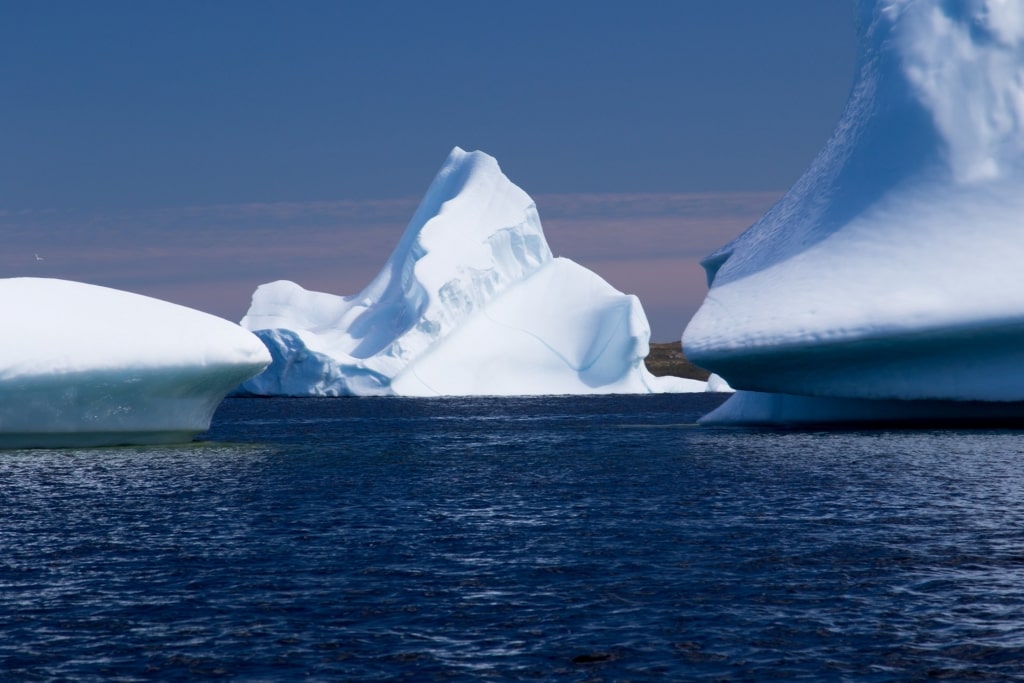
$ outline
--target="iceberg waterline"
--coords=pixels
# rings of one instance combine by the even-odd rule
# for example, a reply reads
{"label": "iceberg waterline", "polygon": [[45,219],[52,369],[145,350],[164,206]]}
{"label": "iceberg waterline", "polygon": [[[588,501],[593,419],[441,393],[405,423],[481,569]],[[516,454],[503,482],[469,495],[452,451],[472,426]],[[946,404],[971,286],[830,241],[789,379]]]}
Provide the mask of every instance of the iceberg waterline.
{"label": "iceberg waterline", "polygon": [[506,395],[704,391],[705,382],[650,375],[643,364],[651,332],[638,298],[621,293],[592,272],[566,258],[553,258],[533,200],[502,173],[495,159],[485,154],[454,148],[434,180],[388,261],[361,293],[347,297],[308,291],[293,282],[279,281],[259,286],[241,325],[257,334],[267,345],[274,359],[267,371],[243,384],[243,391],[258,395],[321,396],[364,395]]}
{"label": "iceberg waterline", "polygon": [[968,0],[952,3],[935,0],[864,0],[860,5],[858,72],[850,99],[833,136],[805,174],[781,201],[741,236],[704,260],[710,286],[705,302],[686,328],[682,343],[690,360],[721,375],[740,392],[706,420],[735,423],[830,422],[847,420],[914,419],[985,416],[978,406],[990,403],[992,417],[1024,416],[1024,363],[1024,309],[1019,299],[1024,283],[1024,75],[1024,4],[991,0]]}
{"label": "iceberg waterline", "polygon": [[255,336],[227,320],[167,302],[113,289],[63,280],[35,278],[0,279],[7,333],[0,345],[0,448],[169,443],[187,441],[208,428],[214,410],[228,392],[244,380],[260,372],[270,360],[268,352]]}

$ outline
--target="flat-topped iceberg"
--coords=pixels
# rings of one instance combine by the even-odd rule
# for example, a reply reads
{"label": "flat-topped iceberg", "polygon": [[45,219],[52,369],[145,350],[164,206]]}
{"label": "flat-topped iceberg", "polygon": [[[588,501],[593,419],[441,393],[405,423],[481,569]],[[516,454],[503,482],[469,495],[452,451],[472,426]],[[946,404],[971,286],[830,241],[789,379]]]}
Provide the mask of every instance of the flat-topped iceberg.
{"label": "flat-topped iceberg", "polygon": [[243,384],[243,391],[258,395],[315,396],[372,395],[430,396],[449,395],[515,395],[703,391],[704,382],[652,376],[644,366],[651,331],[638,298],[622,294],[594,273],[569,260],[551,256],[533,200],[503,174],[492,156],[455,149],[441,168],[384,268],[359,295],[345,297],[310,291],[283,280],[259,286],[241,326],[254,331],[269,347],[274,361],[263,374]]}
{"label": "flat-topped iceberg", "polygon": [[208,428],[213,413],[225,395],[241,382],[263,370],[271,358],[258,338],[231,322],[181,306],[135,294],[82,283],[54,279],[16,278],[0,280],[0,297],[5,303],[5,333],[0,344],[0,448],[167,443],[187,441]]}
{"label": "flat-topped iceberg", "polygon": [[706,421],[759,423],[971,418],[1023,416],[1024,361],[1024,139],[1024,3],[989,0],[864,0],[860,5],[858,72],[851,96],[835,132],[807,172],[778,204],[741,236],[704,260],[710,288],[705,301],[682,337],[687,356],[742,390]]}

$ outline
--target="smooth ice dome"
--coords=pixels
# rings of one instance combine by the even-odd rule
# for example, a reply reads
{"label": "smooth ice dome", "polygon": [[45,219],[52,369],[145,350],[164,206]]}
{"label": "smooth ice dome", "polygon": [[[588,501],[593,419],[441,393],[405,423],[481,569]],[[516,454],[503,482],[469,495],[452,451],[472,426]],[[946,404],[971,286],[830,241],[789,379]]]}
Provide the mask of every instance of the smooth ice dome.
{"label": "smooth ice dome", "polygon": [[374,280],[358,295],[346,297],[307,291],[292,282],[280,281],[260,286],[241,325],[261,336],[275,360],[263,374],[245,383],[242,390],[259,395],[320,396],[365,395],[400,395],[404,396],[635,393],[704,390],[704,382],[652,376],[645,368],[650,329],[638,298],[620,293],[589,270],[565,258],[552,258],[533,200],[503,174],[492,156],[455,148],[435,178],[392,255]]}
{"label": "smooth ice dome", "polygon": [[55,279],[17,278],[0,280],[0,297],[4,302],[5,334],[0,342],[0,448],[166,443],[187,441],[208,428],[214,410],[228,392],[263,369],[271,358],[256,336],[223,319],[160,300],[102,287]]}
{"label": "smooth ice dome", "polygon": [[[707,420],[768,423],[948,417],[952,413],[979,415],[978,402],[1002,402],[991,414],[1005,416],[1024,395],[1024,266],[1024,2],[992,0],[889,0],[860,2],[858,71],[848,104],[830,141],[790,192],[744,234],[704,260],[710,287],[706,300],[685,331],[683,341],[688,358],[720,375],[741,392]],[[812,396],[843,400],[816,403]]]}

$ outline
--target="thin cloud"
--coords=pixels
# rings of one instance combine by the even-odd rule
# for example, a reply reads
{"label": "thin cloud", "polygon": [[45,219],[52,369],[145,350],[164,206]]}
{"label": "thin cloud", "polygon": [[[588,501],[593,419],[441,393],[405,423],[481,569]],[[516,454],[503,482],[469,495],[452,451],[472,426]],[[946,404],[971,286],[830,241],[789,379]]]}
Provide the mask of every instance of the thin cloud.
{"label": "thin cloud", "polygon": [[[256,285],[278,279],[291,279],[310,289],[348,295],[357,293],[377,272],[396,245],[419,201],[415,197],[382,200],[334,201],[226,205],[101,212],[54,210],[0,212],[0,234],[5,235],[5,248],[0,255],[0,271],[6,277],[32,275],[92,282],[157,296],[236,320],[243,315]],[[638,294],[646,307],[657,338],[676,338],[704,295],[704,283],[698,260],[742,231],[772,205],[780,193],[697,194],[581,194],[541,195],[535,199],[552,250],[597,272],[623,291]]]}
{"label": "thin cloud", "polygon": [[778,199],[782,192],[665,193],[626,193],[538,195],[535,199],[542,218],[583,218],[598,217],[611,218],[670,217],[682,219],[720,219],[727,216],[747,216],[761,213]]}

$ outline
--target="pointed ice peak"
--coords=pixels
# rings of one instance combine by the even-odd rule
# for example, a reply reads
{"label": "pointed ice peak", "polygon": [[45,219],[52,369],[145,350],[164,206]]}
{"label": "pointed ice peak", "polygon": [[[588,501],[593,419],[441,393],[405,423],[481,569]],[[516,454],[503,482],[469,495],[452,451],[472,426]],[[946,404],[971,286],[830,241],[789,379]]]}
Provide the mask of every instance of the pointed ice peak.
{"label": "pointed ice peak", "polygon": [[533,200],[502,173],[496,159],[482,152],[466,152],[456,146],[432,182],[397,247],[376,278],[354,299],[365,302],[366,310],[345,333],[351,336],[351,353],[363,358],[386,349],[388,357],[408,357],[430,344],[433,339],[448,332],[511,285],[529,276],[552,258]]}
{"label": "pointed ice peak", "polygon": [[[532,199],[522,190],[511,182],[501,170],[496,159],[481,151],[467,152],[456,145],[450,153],[432,182],[408,225],[405,235],[409,237],[421,233],[428,222],[437,217],[443,208],[449,211],[458,208],[465,212],[475,209],[480,211],[472,224],[459,226],[463,232],[475,232],[497,223],[515,224],[533,203]],[[439,227],[436,220],[430,230],[437,231]],[[449,206],[456,199],[458,204]]]}
{"label": "pointed ice peak", "polygon": [[[551,257],[534,203],[530,196],[505,176],[494,158],[480,151],[467,152],[455,146],[432,183],[407,228],[405,237],[416,242],[415,259],[429,257],[430,267],[420,267],[419,275],[429,277],[450,275],[452,270],[507,268],[533,270]],[[437,245],[444,245],[443,254],[435,253]]]}

